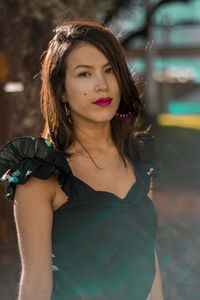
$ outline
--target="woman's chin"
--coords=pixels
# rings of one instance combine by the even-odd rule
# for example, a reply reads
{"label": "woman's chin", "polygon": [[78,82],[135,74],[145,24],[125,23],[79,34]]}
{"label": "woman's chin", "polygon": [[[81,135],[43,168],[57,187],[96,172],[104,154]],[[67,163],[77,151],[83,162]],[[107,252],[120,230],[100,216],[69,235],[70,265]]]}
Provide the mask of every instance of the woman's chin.
{"label": "woman's chin", "polygon": [[100,112],[90,113],[92,114],[87,113],[87,115],[80,115],[80,114],[72,117],[73,123],[73,124],[86,122],[87,123],[104,123],[109,122],[113,119],[115,112],[116,111],[109,111],[105,112]]}

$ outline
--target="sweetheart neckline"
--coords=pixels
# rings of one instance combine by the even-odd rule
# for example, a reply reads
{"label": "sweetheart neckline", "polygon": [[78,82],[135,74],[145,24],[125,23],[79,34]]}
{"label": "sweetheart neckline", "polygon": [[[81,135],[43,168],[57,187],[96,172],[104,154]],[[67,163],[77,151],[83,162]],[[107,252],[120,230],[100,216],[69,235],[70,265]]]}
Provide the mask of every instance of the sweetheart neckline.
{"label": "sweetheart neckline", "polygon": [[120,200],[121,201],[125,201],[128,197],[130,193],[135,187],[137,184],[137,173],[135,171],[135,166],[133,166],[133,172],[135,176],[135,182],[133,183],[132,184],[123,198],[121,198],[115,194],[111,192],[102,190],[96,190],[93,188],[88,184],[84,181],[79,178],[73,174],[72,170],[70,166],[69,160],[66,156],[65,158],[67,162],[73,178],[78,181],[83,185],[85,186],[93,192],[96,193],[102,193],[106,194],[111,195],[116,198]]}
{"label": "sweetheart neckline", "polygon": [[[73,178],[78,181],[84,186],[85,186],[94,193],[99,193],[110,195],[114,198],[116,199],[114,200],[122,203],[129,200],[128,199],[128,198],[131,193],[135,188],[137,186],[138,182],[137,180],[132,184],[125,196],[126,197],[121,198],[117,196],[117,195],[113,193],[108,191],[98,190],[93,189],[92,187],[85,182],[81,180],[81,179],[77,177],[72,174]],[[68,200],[67,200],[57,208],[54,211],[53,209],[53,213],[57,212],[59,210],[64,206],[68,204]]]}
{"label": "sweetheart neckline", "polygon": [[72,177],[88,188],[93,192],[96,193],[102,193],[106,194],[111,195],[116,198],[120,200],[121,201],[125,201],[128,197],[131,192],[135,187],[137,183],[137,177],[134,183],[132,183],[132,184],[128,190],[126,194],[123,198],[121,198],[115,194],[111,192],[102,190],[96,190],[93,188],[88,184],[84,181],[79,178],[72,173]]}
{"label": "sweetheart neckline", "polygon": [[[132,184],[125,196],[126,197],[121,198],[119,197],[115,194],[111,192],[102,190],[96,190],[93,188],[88,184],[76,176],[71,172],[72,177],[79,182],[84,186],[88,188],[88,189],[94,193],[100,193],[110,195],[114,198],[116,198],[116,201],[118,201],[122,203],[129,200],[127,200],[132,191],[134,190],[138,183],[137,178],[137,176],[135,182]],[[53,209],[53,213],[55,213],[59,210],[64,206],[68,204],[68,200],[67,200],[57,208],[54,211]]]}

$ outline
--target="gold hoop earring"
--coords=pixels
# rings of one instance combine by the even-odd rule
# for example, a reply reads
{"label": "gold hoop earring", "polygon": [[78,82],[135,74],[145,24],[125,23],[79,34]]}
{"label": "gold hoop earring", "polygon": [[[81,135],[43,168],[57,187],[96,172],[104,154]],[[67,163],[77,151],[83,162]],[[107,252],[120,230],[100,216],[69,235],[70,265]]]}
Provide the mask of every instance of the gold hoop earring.
{"label": "gold hoop earring", "polygon": [[67,103],[66,101],[64,107],[67,118],[68,123],[71,125],[72,123],[71,118],[71,114],[69,106],[69,103],[67,106],[68,101]]}

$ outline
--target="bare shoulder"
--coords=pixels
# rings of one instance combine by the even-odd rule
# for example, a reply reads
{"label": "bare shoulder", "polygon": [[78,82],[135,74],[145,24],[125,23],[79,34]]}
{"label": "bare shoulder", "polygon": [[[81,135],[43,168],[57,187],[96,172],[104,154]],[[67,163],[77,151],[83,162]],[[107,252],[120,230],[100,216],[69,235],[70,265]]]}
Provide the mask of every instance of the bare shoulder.
{"label": "bare shoulder", "polygon": [[[62,190],[57,180],[55,175],[52,175],[49,179],[45,180],[42,180],[35,177],[31,177],[28,182],[24,185],[17,185],[16,187],[15,200],[15,204],[23,203],[23,201],[25,201],[24,205],[28,205],[30,210],[33,205],[34,209],[36,207],[41,209],[41,207],[48,209],[52,211],[56,210],[58,208],[63,204],[68,201],[68,197]],[[29,201],[25,200],[29,198]]]}
{"label": "bare shoulder", "polygon": [[38,205],[38,206],[46,204],[52,206],[53,202],[53,198],[54,199],[59,185],[57,181],[55,176],[54,175],[49,178],[49,179],[45,180],[39,179],[33,176],[28,180],[26,184],[22,185],[18,184],[16,187],[15,198],[15,204],[22,202],[24,198],[28,199],[32,199],[29,201],[29,205]]}

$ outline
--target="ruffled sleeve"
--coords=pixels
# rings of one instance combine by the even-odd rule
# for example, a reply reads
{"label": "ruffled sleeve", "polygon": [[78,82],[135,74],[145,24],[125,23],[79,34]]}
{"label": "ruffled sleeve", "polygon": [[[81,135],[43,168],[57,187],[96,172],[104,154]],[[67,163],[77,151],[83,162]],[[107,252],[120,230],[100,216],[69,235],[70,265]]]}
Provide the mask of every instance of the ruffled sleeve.
{"label": "ruffled sleeve", "polygon": [[4,186],[6,191],[6,197],[10,200],[14,200],[14,196],[15,192],[16,184],[25,184],[31,176],[33,176],[43,180],[50,178],[54,173],[58,181],[61,186],[62,187],[66,178],[71,172],[69,165],[64,155],[61,151],[56,150],[53,143],[49,140],[41,137],[37,138],[29,137],[21,137],[12,140],[6,143],[4,147],[0,151],[0,180]]}

